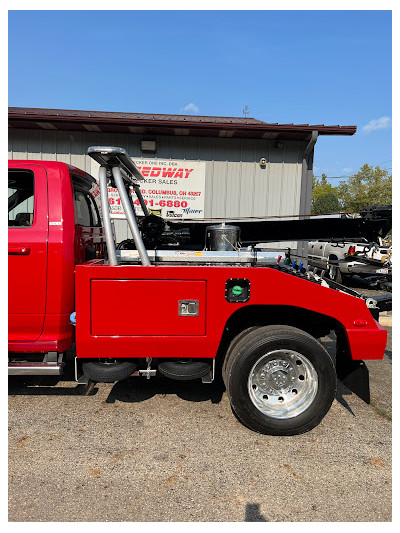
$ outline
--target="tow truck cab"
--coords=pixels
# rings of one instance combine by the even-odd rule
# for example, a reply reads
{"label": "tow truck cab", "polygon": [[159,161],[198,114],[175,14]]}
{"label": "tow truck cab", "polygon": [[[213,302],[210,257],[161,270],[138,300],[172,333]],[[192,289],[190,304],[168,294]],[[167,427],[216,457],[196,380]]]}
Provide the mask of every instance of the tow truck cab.
{"label": "tow truck cab", "polygon": [[17,357],[18,353],[38,354],[39,363],[51,354],[64,352],[72,346],[73,328],[69,318],[75,307],[74,295],[75,287],[75,265],[104,255],[104,239],[99,210],[99,189],[95,179],[80,169],[61,162],[15,160],[9,162],[8,203],[8,259],[9,351]]}

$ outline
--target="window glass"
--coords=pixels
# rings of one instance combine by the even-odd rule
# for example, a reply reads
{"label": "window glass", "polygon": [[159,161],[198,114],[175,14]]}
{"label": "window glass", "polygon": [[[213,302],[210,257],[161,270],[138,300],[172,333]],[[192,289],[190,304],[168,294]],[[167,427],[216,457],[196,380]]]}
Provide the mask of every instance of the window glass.
{"label": "window glass", "polygon": [[90,227],[91,225],[91,220],[89,206],[86,198],[86,194],[79,190],[74,190],[74,199],[76,214],[76,224],[78,225]]}
{"label": "window glass", "polygon": [[92,218],[92,226],[101,226],[101,224],[97,206],[93,198],[89,193],[87,197],[90,207]]}
{"label": "window glass", "polygon": [[8,176],[8,227],[28,227],[32,226],[34,218],[34,175],[31,170],[9,169]]}

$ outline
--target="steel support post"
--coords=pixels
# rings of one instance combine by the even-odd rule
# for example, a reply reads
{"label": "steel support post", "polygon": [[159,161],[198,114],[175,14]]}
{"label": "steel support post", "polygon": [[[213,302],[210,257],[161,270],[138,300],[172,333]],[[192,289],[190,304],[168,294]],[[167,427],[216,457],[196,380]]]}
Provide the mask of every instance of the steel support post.
{"label": "steel support post", "polygon": [[138,227],[136,217],[134,213],[127,193],[124,184],[120,168],[115,165],[112,169],[113,176],[118,190],[125,214],[129,226],[137,249],[141,259],[142,265],[146,266],[150,266],[151,264]]}
{"label": "steel support post", "polygon": [[103,223],[105,234],[108,255],[109,265],[117,265],[116,250],[112,228],[111,220],[110,215],[108,195],[107,184],[107,170],[105,166],[100,166],[99,173],[99,179],[100,191],[101,203],[103,218]]}

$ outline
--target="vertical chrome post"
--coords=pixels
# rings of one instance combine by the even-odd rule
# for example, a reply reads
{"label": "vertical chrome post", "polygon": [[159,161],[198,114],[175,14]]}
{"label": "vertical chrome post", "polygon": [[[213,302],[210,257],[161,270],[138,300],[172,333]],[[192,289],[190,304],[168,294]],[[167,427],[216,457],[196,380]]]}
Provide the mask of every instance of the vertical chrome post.
{"label": "vertical chrome post", "polygon": [[110,265],[117,265],[116,251],[110,215],[107,185],[107,170],[105,166],[100,166],[99,173],[99,179],[100,191],[101,203],[103,218],[103,224],[105,232],[106,243],[107,247],[108,257]]}
{"label": "vertical chrome post", "polygon": [[128,224],[132,233],[133,238],[141,259],[142,265],[146,266],[150,266],[151,264],[138,227],[136,217],[131,205],[128,195],[126,191],[120,169],[118,166],[113,166],[112,171],[113,175],[120,197]]}

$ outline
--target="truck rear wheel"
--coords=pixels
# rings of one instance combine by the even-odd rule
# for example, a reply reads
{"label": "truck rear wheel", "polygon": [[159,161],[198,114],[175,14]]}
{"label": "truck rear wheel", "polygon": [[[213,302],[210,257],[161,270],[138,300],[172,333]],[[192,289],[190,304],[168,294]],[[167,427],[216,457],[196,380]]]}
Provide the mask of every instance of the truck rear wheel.
{"label": "truck rear wheel", "polygon": [[320,343],[306,332],[290,326],[282,325],[260,327],[251,331],[237,342],[229,355],[225,370],[225,383],[233,411],[244,425],[257,432],[274,435],[291,435],[303,433],[318,425],[329,409],[334,398],[336,387],[336,372],[330,356]]}
{"label": "truck rear wheel", "polygon": [[131,375],[136,370],[137,366],[136,364],[130,361],[121,361],[105,359],[103,360],[85,361],[82,365],[83,372],[91,381],[109,383],[125,379]]}

